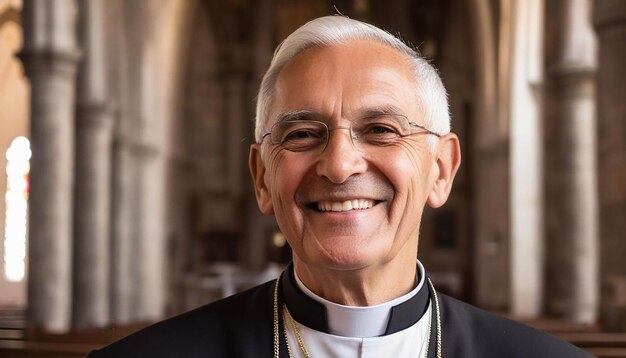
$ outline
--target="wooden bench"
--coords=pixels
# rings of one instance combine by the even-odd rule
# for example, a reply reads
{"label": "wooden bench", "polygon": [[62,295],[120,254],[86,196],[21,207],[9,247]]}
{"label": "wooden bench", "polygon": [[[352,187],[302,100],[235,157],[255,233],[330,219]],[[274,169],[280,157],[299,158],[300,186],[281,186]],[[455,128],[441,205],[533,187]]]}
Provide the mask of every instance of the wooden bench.
{"label": "wooden bench", "polygon": [[23,329],[1,328],[0,329],[0,340],[24,340],[25,338],[25,333]]}
{"label": "wooden bench", "polygon": [[626,358],[626,348],[610,348],[594,347],[596,348],[591,348],[583,349],[587,352],[598,358]]}
{"label": "wooden bench", "polygon": [[593,355],[600,358],[626,358],[626,333],[620,333],[602,332],[601,327],[597,325],[587,325],[568,322],[547,318],[543,318],[530,321],[525,321],[525,323],[537,328],[551,333],[558,337],[575,345]]}
{"label": "wooden bench", "polygon": [[24,330],[26,325],[24,319],[22,310],[14,309],[0,309],[0,340],[23,340],[25,337],[25,332]]}
{"label": "wooden bench", "polygon": [[33,330],[7,330],[3,333],[0,328],[0,357],[33,357],[38,358],[43,357],[68,358],[83,357],[92,350],[101,347],[130,334],[135,331],[143,327],[145,325],[133,325],[133,326],[111,329],[95,329],[71,331],[65,334],[56,334]]}
{"label": "wooden bench", "polygon": [[134,325],[97,329],[73,330],[64,334],[51,333],[36,329],[28,328],[22,323],[5,320],[0,325],[0,357],[6,358],[15,357],[28,357],[41,358],[45,357],[64,358],[70,358],[83,357],[89,352],[126,336],[140,329],[146,325]]}
{"label": "wooden bench", "polygon": [[567,341],[577,346],[585,348],[597,347],[616,348],[626,348],[626,333],[595,332],[560,332],[562,333],[555,334],[562,339]]}
{"label": "wooden bench", "polygon": [[589,324],[574,323],[556,319],[544,317],[532,320],[522,320],[521,322],[543,331],[546,331],[556,335],[561,332],[601,332],[601,327],[596,324],[591,325]]}
{"label": "wooden bench", "polygon": [[90,351],[98,347],[98,345],[91,344],[71,343],[35,342],[14,340],[12,341],[6,340],[0,340],[0,356],[4,358],[24,357],[35,358],[45,357],[66,358],[84,357]]}
{"label": "wooden bench", "polygon": [[119,327],[77,330],[73,330],[67,333],[61,334],[57,334],[34,330],[27,330],[25,338],[29,341],[40,342],[47,342],[95,344],[101,346],[111,343],[124,337],[146,326],[144,323],[140,325],[132,325]]}

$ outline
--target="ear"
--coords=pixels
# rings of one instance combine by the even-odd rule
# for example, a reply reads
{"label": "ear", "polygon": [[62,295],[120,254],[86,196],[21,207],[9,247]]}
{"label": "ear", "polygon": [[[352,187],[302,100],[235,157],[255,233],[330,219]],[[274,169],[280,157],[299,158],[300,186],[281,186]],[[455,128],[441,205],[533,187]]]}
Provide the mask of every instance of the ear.
{"label": "ear", "polygon": [[461,162],[460,144],[457,136],[454,133],[450,133],[440,138],[437,148],[437,157],[436,168],[433,169],[437,175],[433,184],[427,200],[428,205],[433,208],[437,208],[443,205],[447,200],[452,188],[452,184]]}
{"label": "ear", "polygon": [[252,144],[250,148],[249,161],[249,168],[253,181],[257,201],[259,208],[264,214],[273,215],[274,212],[271,195],[266,184],[265,179],[266,170],[265,165],[261,156],[260,144]]}

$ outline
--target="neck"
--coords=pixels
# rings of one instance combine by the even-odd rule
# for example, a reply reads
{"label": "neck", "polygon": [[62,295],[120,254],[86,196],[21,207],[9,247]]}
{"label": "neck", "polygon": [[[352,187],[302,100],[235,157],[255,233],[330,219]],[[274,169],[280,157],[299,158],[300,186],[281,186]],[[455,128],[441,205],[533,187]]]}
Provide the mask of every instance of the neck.
{"label": "neck", "polygon": [[337,270],[319,269],[305,264],[294,256],[294,267],[301,282],[313,293],[331,302],[347,306],[372,306],[381,304],[402,296],[408,293],[415,288],[416,268],[414,255],[410,263],[400,262],[388,263],[382,267],[360,269],[356,270]]}

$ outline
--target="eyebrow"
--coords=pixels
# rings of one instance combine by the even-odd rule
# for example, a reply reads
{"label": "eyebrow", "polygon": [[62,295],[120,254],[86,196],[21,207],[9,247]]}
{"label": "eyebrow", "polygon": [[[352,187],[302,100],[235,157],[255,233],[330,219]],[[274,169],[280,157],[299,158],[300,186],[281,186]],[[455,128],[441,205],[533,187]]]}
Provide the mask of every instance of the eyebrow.
{"label": "eyebrow", "polygon": [[[380,106],[366,107],[357,111],[356,118],[373,118],[386,115],[398,115],[405,116],[400,108],[394,105],[384,105]],[[299,109],[285,112],[278,115],[275,123],[287,121],[295,121],[317,119],[325,117],[315,110],[307,109]]]}
{"label": "eyebrow", "polygon": [[382,116],[387,115],[398,115],[405,116],[400,108],[394,105],[381,105],[383,106],[367,107],[358,111],[358,118],[369,118]]}
{"label": "eyebrow", "polygon": [[313,117],[318,117],[319,113],[313,110],[307,109],[302,109],[298,110],[294,110],[281,113],[277,117],[276,123],[287,121],[309,120]]}

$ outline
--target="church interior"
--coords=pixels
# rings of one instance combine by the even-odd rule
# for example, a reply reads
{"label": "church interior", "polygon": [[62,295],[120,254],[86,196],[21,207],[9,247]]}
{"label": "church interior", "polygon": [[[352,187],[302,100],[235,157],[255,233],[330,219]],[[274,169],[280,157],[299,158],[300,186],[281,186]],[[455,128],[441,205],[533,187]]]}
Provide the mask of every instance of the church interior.
{"label": "church interior", "polygon": [[405,40],[436,66],[448,91],[453,130],[460,138],[463,161],[449,201],[439,210],[425,210],[422,222],[418,255],[438,290],[477,306],[545,329],[600,357],[626,357],[626,0],[227,0],[0,0],[0,267],[0,357],[78,357],[146,325],[275,278],[291,259],[289,248],[273,217],[260,214],[248,170],[248,147],[252,144],[256,93],[275,47],[292,31],[314,17],[339,14],[374,24]]}

